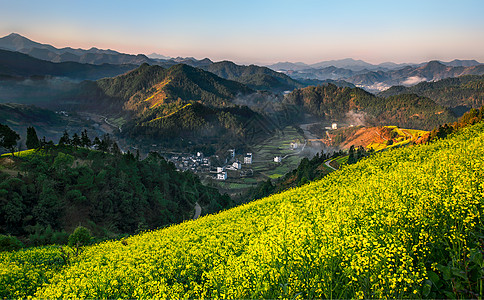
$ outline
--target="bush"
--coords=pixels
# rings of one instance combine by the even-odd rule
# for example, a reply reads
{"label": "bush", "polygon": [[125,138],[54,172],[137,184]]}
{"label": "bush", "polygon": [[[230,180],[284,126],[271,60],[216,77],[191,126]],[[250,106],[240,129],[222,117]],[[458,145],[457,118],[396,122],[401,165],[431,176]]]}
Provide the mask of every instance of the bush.
{"label": "bush", "polygon": [[24,246],[22,242],[17,238],[13,236],[0,235],[0,251],[12,251],[21,249]]}
{"label": "bush", "polygon": [[86,228],[82,226],[78,226],[73,233],[69,236],[68,241],[68,245],[72,247],[73,246],[83,246],[88,245],[91,243],[91,239],[92,239],[90,231]]}

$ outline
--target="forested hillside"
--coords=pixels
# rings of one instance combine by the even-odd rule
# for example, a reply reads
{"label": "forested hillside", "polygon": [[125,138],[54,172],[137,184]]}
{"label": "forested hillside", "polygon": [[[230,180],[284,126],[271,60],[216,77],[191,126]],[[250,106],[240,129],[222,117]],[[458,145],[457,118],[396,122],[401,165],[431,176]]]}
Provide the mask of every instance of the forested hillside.
{"label": "forested hillside", "polygon": [[236,81],[246,85],[251,88],[257,90],[264,90],[276,92],[282,92],[288,90],[292,90],[295,88],[303,87],[304,85],[284,74],[272,70],[266,67],[262,67],[254,65],[246,66],[241,66],[229,61],[222,61],[202,67],[205,70],[215,74],[223,78]]}
{"label": "forested hillside", "polygon": [[195,203],[199,203],[203,208],[203,213],[212,213],[231,205],[230,198],[220,195],[217,190],[202,185],[197,176],[190,173],[181,173],[171,164],[155,153],[150,154],[146,159],[140,160],[132,154],[121,154],[116,144],[107,136],[97,142],[98,151],[90,150],[76,146],[82,142],[76,134],[78,140],[72,139],[73,146],[65,145],[61,146],[45,145],[43,149],[24,151],[20,157],[4,156],[0,158],[0,234],[9,234],[19,237],[27,245],[34,245],[54,243],[65,243],[68,235],[79,225],[87,226],[93,233],[96,238],[110,238],[180,222],[193,217]]}
{"label": "forested hillside", "polygon": [[406,94],[384,98],[377,97],[361,89],[357,88],[338,87],[334,85],[330,84],[325,86],[309,87],[296,90],[286,96],[284,101],[298,106],[308,113],[320,117],[329,122],[334,121],[351,122],[351,117],[347,113],[356,114],[366,123],[373,126],[382,125],[392,125],[405,128],[427,129],[431,129],[441,124],[455,121],[455,117],[450,110],[437,104],[428,98],[422,97],[416,95]]}
{"label": "forested hillside", "polygon": [[[395,86],[379,94],[381,96],[386,97],[395,95],[412,93],[427,97],[439,104],[446,107],[457,108],[463,106],[468,109],[473,108],[479,108],[484,105],[484,76],[468,75],[455,78],[449,78],[434,82],[423,82],[411,87]],[[456,111],[462,111],[462,109]]]}

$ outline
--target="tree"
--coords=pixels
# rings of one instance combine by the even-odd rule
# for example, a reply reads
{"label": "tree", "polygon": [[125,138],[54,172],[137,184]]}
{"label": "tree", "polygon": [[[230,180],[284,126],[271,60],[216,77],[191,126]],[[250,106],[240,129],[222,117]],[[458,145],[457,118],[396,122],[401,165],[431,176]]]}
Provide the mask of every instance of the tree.
{"label": "tree", "polygon": [[91,141],[88,136],[87,131],[85,128],[84,131],[81,132],[81,146],[86,147],[90,147],[92,143],[91,142]]}
{"label": "tree", "polygon": [[72,141],[71,141],[73,146],[77,148],[78,147],[82,145],[81,139],[77,133],[74,133],[73,138],[72,136]]}
{"label": "tree", "polygon": [[0,234],[0,251],[13,251],[18,250],[23,247],[23,245],[21,241],[17,238],[13,236]]}
{"label": "tree", "polygon": [[354,146],[352,145],[349,150],[348,153],[349,153],[348,157],[347,164],[352,164],[356,163],[355,152]]}
{"label": "tree", "polygon": [[12,156],[14,156],[14,152],[17,142],[20,138],[20,136],[14,131],[9,127],[6,125],[0,124],[0,147],[2,147],[8,150],[12,153]]}
{"label": "tree", "polygon": [[121,155],[122,153],[119,147],[116,142],[113,141],[111,146],[110,148],[110,152],[115,155]]}
{"label": "tree", "polygon": [[99,148],[101,144],[101,142],[99,138],[97,137],[95,137],[93,143],[92,143],[95,148],[99,150]]}
{"label": "tree", "polygon": [[36,149],[40,147],[40,142],[37,135],[36,131],[34,127],[31,126],[27,128],[27,136],[26,143],[27,149]]}
{"label": "tree", "polygon": [[91,235],[90,231],[86,228],[82,226],[78,226],[70,236],[69,235],[68,242],[69,246],[73,247],[74,246],[78,247],[81,246],[89,245],[91,241]]}
{"label": "tree", "polygon": [[60,139],[58,144],[60,145],[58,146],[70,145],[71,143],[71,141],[68,133],[67,130],[65,130],[62,137]]}

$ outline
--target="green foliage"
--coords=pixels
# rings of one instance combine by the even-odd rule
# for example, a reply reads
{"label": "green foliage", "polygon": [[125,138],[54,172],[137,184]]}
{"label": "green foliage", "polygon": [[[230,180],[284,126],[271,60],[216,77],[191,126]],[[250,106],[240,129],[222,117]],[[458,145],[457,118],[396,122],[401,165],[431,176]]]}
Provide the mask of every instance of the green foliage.
{"label": "green foliage", "polygon": [[37,135],[36,131],[34,127],[31,126],[27,128],[27,134],[26,143],[27,149],[36,149],[40,147],[40,142]]}
{"label": "green foliage", "polygon": [[1,235],[0,233],[0,251],[12,251],[21,249],[23,247],[23,243],[17,238],[15,236],[11,236]]}
{"label": "green foliage", "polygon": [[265,90],[277,92],[280,92],[302,87],[302,84],[286,75],[272,70],[266,67],[254,66],[256,65],[245,66],[237,65],[229,61],[221,61],[223,62],[218,62],[202,67],[204,69],[223,78],[236,81],[256,90]]}
{"label": "green foliage", "polygon": [[[152,229],[183,221],[192,217],[194,204],[198,202],[203,208],[203,214],[210,213],[232,206],[232,202],[213,188],[202,185],[198,177],[190,173],[179,173],[174,166],[155,153],[151,153],[145,160],[139,161],[130,153],[122,154],[118,151],[116,155],[67,146],[54,146],[49,150],[32,151],[29,155],[18,158],[19,170],[23,176],[13,177],[0,171],[0,228],[8,234],[21,237],[28,246],[67,242],[67,232],[79,225],[87,227],[97,239],[112,238],[122,234],[132,234],[141,228]],[[102,138],[105,143],[109,140],[106,136]],[[109,143],[112,152],[114,143]]]}
{"label": "green foliage", "polygon": [[245,106],[241,107],[237,106],[226,108],[214,108],[196,102],[186,105],[170,115],[163,117],[156,117],[158,114],[158,109],[148,111],[140,118],[127,123],[124,127],[123,134],[127,137],[133,139],[137,139],[141,136],[155,140],[159,143],[164,143],[170,147],[175,140],[182,140],[189,137],[194,144],[207,145],[207,139],[215,140],[220,147],[226,143],[232,143],[232,147],[237,146],[236,142],[242,145],[251,143],[256,139],[261,139],[266,137],[274,131],[275,127],[273,123],[267,118],[261,114],[253,111]]}
{"label": "green foliage", "polygon": [[421,96],[427,97],[439,104],[448,107],[455,107],[464,106],[468,108],[478,108],[484,105],[484,76],[467,75],[455,78],[449,78],[437,81],[438,82],[423,82],[411,87],[404,87],[400,86],[391,88],[379,94],[385,97],[402,94],[417,94]]}
{"label": "green foliage", "polygon": [[82,226],[78,226],[70,236],[69,235],[68,241],[68,245],[72,247],[74,246],[78,247],[81,246],[85,246],[90,244],[92,240],[91,233],[88,229]]}
{"label": "green foliage", "polygon": [[427,98],[414,95],[407,94],[383,98],[377,97],[359,88],[338,87],[332,84],[323,86],[311,87],[296,90],[289,94],[285,98],[285,102],[291,104],[296,105],[301,108],[306,112],[323,118],[324,120],[331,121],[339,120],[352,122],[352,115],[356,114],[366,123],[373,126],[382,125],[393,125],[405,128],[430,129],[441,124],[451,122],[455,120],[455,118],[450,110],[434,103],[433,101]]}
{"label": "green foliage", "polygon": [[[211,73],[182,64],[176,65],[166,69],[159,66],[151,66],[144,64],[137,69],[126,74],[111,78],[104,79],[97,81],[97,85],[104,94],[109,97],[118,104],[120,109],[124,104],[129,109],[139,109],[138,113],[143,111],[147,107],[142,105],[144,100],[152,96],[155,91],[154,85],[165,81],[166,83],[162,88],[166,97],[165,102],[169,103],[180,99],[186,102],[193,100],[200,101],[204,104],[212,106],[224,107],[230,99],[234,98],[237,94],[246,94],[253,91],[240,83],[221,78]],[[123,103],[128,100],[127,104]]]}
{"label": "green foliage", "polygon": [[0,124],[0,148],[4,148],[8,150],[12,153],[12,157],[13,156],[16,144],[20,137],[16,132],[6,125]]}
{"label": "green foliage", "polygon": [[435,128],[429,133],[422,138],[418,143],[427,143],[436,139],[440,138],[444,138],[450,134],[456,132],[461,129],[468,126],[484,121],[484,106],[479,109],[472,109],[466,113],[457,121],[452,124],[447,124],[441,125],[437,128]]}

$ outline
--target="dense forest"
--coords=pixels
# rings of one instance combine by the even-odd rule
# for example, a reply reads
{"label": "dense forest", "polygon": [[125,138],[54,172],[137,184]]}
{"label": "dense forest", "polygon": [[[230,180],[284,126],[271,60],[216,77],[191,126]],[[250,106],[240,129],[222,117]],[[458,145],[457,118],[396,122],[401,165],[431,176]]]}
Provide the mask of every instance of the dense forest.
{"label": "dense forest", "polygon": [[27,245],[36,245],[52,243],[65,243],[70,232],[79,225],[89,228],[96,238],[104,239],[160,227],[179,222],[193,217],[195,203],[200,203],[203,214],[212,213],[232,205],[230,197],[219,194],[218,190],[202,185],[198,177],[189,172],[179,173],[173,164],[167,162],[156,153],[151,153],[143,160],[131,153],[122,154],[116,144],[109,136],[94,139],[94,147],[99,150],[87,149],[89,139],[85,135],[69,137],[67,133],[61,138],[58,146],[41,140],[38,149],[28,151],[20,156],[3,156],[0,160],[0,234],[7,234],[17,236]]}
{"label": "dense forest", "polygon": [[268,137],[275,129],[276,125],[267,117],[259,113],[253,111],[246,106],[237,106],[225,108],[214,108],[203,105],[197,102],[193,102],[184,105],[174,112],[164,117],[156,117],[158,109],[149,110],[139,118],[131,121],[124,125],[122,135],[134,141],[142,142],[147,140],[151,140],[156,143],[170,148],[188,138],[192,144],[212,145],[218,149],[224,148],[225,143],[229,147],[245,146],[256,142]]}
{"label": "dense forest", "polygon": [[304,85],[288,76],[282,73],[274,71],[266,67],[262,67],[254,65],[242,66],[229,61],[222,61],[202,67],[203,69],[223,78],[236,81],[256,90],[264,90],[276,92],[280,92],[303,87]]}
{"label": "dense forest", "polygon": [[458,108],[454,110],[458,113],[463,111],[458,109],[459,107],[463,106],[467,108],[478,108],[484,105],[484,76],[470,75],[453,78],[449,78],[434,82],[423,82],[410,87],[394,86],[378,95],[385,97],[403,94],[413,93],[418,95],[427,97],[433,100],[438,104],[448,107]]}
{"label": "dense forest", "polygon": [[[241,84],[234,81],[224,79],[205,71],[182,64],[176,65],[166,69],[159,66],[151,66],[144,64],[137,69],[124,75],[119,76],[112,78],[108,78],[97,81],[97,85],[102,89],[106,96],[127,101],[124,108],[130,110],[138,107],[139,103],[147,100],[157,94],[163,96],[158,105],[171,102],[180,99],[184,101],[200,101],[207,105],[218,107],[225,107],[231,99],[240,94],[246,94],[254,91]],[[145,108],[141,106],[141,111]],[[152,105],[150,101],[147,102]]]}
{"label": "dense forest", "polygon": [[285,102],[291,104],[297,105],[307,113],[320,117],[329,122],[335,121],[352,123],[352,115],[357,114],[362,121],[370,126],[387,125],[393,125],[406,128],[427,129],[431,129],[438,125],[455,121],[455,117],[450,110],[433,102],[431,99],[410,94],[399,95],[386,98],[377,97],[359,88],[338,87],[332,84],[322,86],[310,87],[296,90],[289,94],[285,98]]}

